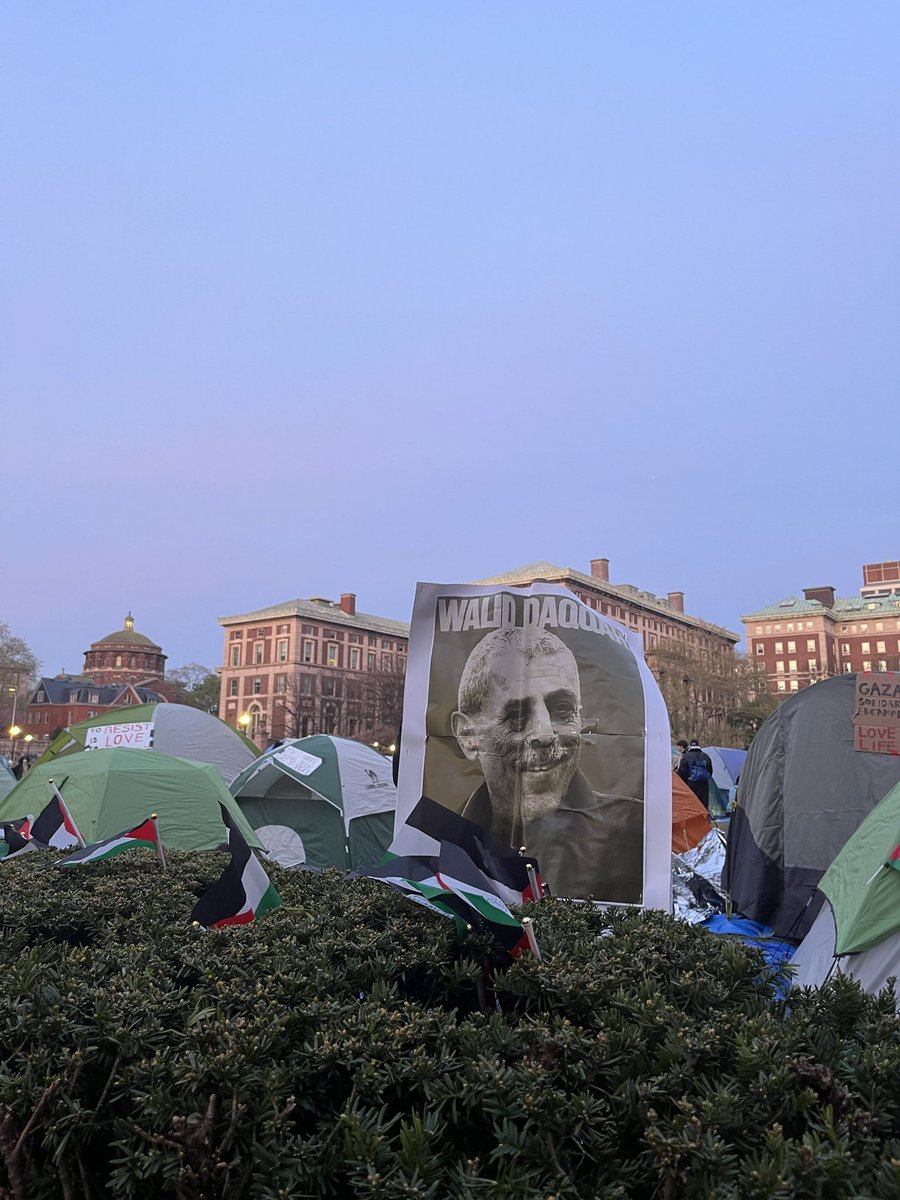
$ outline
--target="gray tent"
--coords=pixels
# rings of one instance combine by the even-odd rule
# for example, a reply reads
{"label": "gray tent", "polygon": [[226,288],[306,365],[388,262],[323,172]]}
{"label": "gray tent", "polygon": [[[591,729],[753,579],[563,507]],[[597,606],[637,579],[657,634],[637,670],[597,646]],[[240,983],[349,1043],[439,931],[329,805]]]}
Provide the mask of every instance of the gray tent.
{"label": "gray tent", "polygon": [[741,774],[737,806],[732,816],[722,882],[739,913],[772,927],[777,936],[800,940],[809,931],[822,903],[815,894],[820,878],[858,826],[900,778],[900,757],[855,751],[852,720],[857,676],[850,674],[827,679],[787,699],[764,724],[752,742]]}

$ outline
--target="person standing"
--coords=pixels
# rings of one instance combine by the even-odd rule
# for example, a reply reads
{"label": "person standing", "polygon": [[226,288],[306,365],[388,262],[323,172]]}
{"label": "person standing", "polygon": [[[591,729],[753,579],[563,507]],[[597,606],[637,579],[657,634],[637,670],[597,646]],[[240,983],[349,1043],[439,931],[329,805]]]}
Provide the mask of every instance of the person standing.
{"label": "person standing", "polygon": [[710,757],[702,750],[697,739],[692,739],[690,743],[680,756],[676,768],[676,772],[688,785],[708,811],[709,805],[709,781],[712,776],[713,766]]}

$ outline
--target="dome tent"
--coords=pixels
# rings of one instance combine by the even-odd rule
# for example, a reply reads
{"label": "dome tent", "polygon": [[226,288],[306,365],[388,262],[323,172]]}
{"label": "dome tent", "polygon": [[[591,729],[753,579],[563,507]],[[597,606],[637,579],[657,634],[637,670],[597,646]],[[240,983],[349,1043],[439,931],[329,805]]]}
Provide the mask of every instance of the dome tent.
{"label": "dome tent", "polygon": [[209,850],[218,848],[227,838],[220,805],[225,805],[248,844],[261,849],[261,842],[246,821],[214,766],[157,753],[145,754],[119,748],[72,755],[60,761],[35,765],[0,804],[0,822],[38,814],[53,797],[52,779],[58,787],[83,837],[89,843],[112,837],[143,822],[153,811],[158,814],[160,834],[164,846],[183,850]]}
{"label": "dome tent", "polygon": [[329,735],[317,735],[284,742],[268,750],[231,783],[231,791],[242,811],[261,838],[270,857],[285,866],[339,867],[355,869],[380,862],[392,839],[396,796],[390,761],[363,743]]}
{"label": "dome tent", "polygon": [[854,831],[900,778],[900,757],[854,750],[853,718],[857,676],[849,674],[826,679],[785,700],[763,725],[751,744],[741,775],[736,808],[731,819],[723,882],[738,913],[772,927],[777,936],[801,940],[809,930],[822,902],[815,894],[820,880]]}
{"label": "dome tent", "polygon": [[[796,986],[821,986],[834,970],[857,980],[866,991],[876,992],[885,987],[889,978],[900,978],[900,806],[900,782],[878,804],[844,846],[820,881],[819,889],[826,899],[816,920],[793,957]],[[900,994],[895,997],[900,1007]]]}
{"label": "dome tent", "polygon": [[92,741],[102,748],[111,748],[125,744],[126,735],[110,730],[107,737],[103,732],[106,726],[143,725],[141,742],[150,744],[144,747],[161,753],[215,765],[227,786],[259,753],[257,747],[241,733],[213,715],[187,705],[159,702],[108,711],[74,725],[58,735],[41,755],[36,765],[46,764],[61,756],[84,751]]}

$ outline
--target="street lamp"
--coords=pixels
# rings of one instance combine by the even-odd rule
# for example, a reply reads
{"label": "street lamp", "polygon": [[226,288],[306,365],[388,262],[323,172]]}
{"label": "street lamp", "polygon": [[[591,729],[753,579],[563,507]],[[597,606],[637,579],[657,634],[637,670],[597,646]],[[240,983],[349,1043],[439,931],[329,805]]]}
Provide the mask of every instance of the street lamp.
{"label": "street lamp", "polygon": [[243,712],[238,718],[238,723],[243,733],[247,735],[248,728],[251,722],[251,717],[249,713]]}
{"label": "street lamp", "polygon": [[22,732],[22,728],[15,724],[12,724],[9,729],[9,734],[12,740],[11,754],[14,758],[15,752],[16,741]]}

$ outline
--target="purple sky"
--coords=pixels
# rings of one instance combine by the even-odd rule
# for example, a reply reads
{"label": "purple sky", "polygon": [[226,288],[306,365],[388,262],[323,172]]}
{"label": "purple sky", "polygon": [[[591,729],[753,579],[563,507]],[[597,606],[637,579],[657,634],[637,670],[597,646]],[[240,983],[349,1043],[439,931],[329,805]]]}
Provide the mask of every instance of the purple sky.
{"label": "purple sky", "polygon": [[416,581],[466,582],[540,558],[587,570],[590,557],[609,556],[612,579],[660,592],[685,590],[687,611],[738,630],[740,614],[814,584],[857,592],[863,563],[900,556],[895,478],[900,444],[900,72],[900,5],[885,3],[671,3],[395,2],[127,3],[12,0],[3,10],[2,332],[4,550],[0,618],[31,645],[47,673],[79,670],[88,643],[120,626],[127,609],[169,655],[169,665],[221,663],[219,617],[304,596],[356,591],[361,610],[407,620]]}

